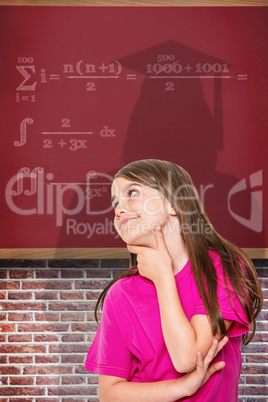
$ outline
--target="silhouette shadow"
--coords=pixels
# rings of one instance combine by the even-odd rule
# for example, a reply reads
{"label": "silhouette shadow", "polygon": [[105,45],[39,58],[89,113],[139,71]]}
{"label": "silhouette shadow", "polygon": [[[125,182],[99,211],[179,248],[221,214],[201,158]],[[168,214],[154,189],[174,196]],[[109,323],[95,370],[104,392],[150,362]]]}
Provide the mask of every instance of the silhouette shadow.
{"label": "silhouette shadow", "polygon": [[[134,72],[133,77],[143,79],[140,93],[130,118],[123,150],[119,166],[107,173],[111,176],[122,166],[134,160],[152,158],[172,161],[186,169],[192,178],[211,222],[221,235],[241,247],[264,247],[264,234],[262,230],[262,212],[260,202],[260,193],[254,189],[262,184],[261,172],[241,180],[236,177],[217,170],[218,152],[224,150],[224,122],[222,108],[222,86],[230,65],[229,63],[174,41],[170,40],[139,52],[117,59],[123,67]],[[122,247],[120,240],[96,236],[81,247]],[[80,216],[79,220],[91,222],[103,221],[104,216]],[[64,233],[59,240],[58,247],[64,247]],[[163,54],[173,60],[159,62]],[[113,220],[113,211],[106,215],[108,220]],[[100,198],[95,200],[100,205],[106,202]],[[73,201],[69,207],[75,207]]]}

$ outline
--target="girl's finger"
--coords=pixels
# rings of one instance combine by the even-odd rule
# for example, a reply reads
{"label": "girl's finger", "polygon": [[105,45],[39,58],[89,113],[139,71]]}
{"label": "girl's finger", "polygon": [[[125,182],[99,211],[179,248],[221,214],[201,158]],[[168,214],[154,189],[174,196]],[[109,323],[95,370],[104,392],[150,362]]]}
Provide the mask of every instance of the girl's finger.
{"label": "girl's finger", "polygon": [[224,336],[218,343],[217,349],[215,355],[216,357],[216,353],[217,355],[219,351],[226,345],[228,341],[228,337],[226,336]]}
{"label": "girl's finger", "polygon": [[219,362],[217,362],[213,364],[209,367],[207,371],[207,375],[209,376],[208,378],[217,371],[221,370],[225,365],[225,362],[221,361]]}
{"label": "girl's finger", "polygon": [[212,344],[207,353],[207,354],[204,359],[204,366],[205,364],[206,368],[213,359],[217,353],[218,349],[218,341],[215,339],[214,339]]}

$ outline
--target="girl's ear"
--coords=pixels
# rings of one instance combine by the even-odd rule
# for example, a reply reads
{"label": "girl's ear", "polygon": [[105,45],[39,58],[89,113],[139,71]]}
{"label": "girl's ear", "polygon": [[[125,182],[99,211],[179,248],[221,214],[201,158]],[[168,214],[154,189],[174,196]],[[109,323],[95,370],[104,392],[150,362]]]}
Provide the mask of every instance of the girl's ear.
{"label": "girl's ear", "polygon": [[175,210],[169,202],[168,203],[168,211],[171,216],[176,216],[177,214]]}

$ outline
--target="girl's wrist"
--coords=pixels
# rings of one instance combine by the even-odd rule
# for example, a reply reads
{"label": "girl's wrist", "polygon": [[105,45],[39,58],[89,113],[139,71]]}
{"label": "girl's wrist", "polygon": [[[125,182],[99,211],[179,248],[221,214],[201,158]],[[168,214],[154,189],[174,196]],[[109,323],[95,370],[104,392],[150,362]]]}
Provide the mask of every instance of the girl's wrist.
{"label": "girl's wrist", "polygon": [[175,277],[173,273],[172,269],[170,269],[163,273],[163,275],[159,275],[155,278],[154,283],[157,289],[158,288],[167,288],[175,283]]}

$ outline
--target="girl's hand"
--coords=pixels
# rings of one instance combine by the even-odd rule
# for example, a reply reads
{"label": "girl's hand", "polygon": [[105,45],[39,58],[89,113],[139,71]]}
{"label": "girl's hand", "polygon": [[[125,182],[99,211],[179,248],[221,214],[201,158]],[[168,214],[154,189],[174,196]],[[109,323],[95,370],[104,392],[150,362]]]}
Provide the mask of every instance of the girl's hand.
{"label": "girl's hand", "polygon": [[152,248],[132,245],[128,244],[127,247],[130,252],[137,255],[138,269],[139,273],[143,276],[152,281],[156,284],[157,281],[161,281],[161,278],[166,277],[168,273],[173,274],[172,265],[172,261],[167,249],[162,232],[160,227],[155,227],[154,231],[156,242],[156,249]]}
{"label": "girl's hand", "polygon": [[209,379],[212,374],[221,369],[225,366],[225,363],[222,361],[214,363],[211,365],[209,365],[212,360],[225,345],[228,341],[227,335],[218,342],[215,338],[207,354],[203,360],[201,352],[197,352],[197,360],[196,369],[190,373],[185,374],[181,377],[182,383],[185,388],[185,393],[186,391],[187,396],[191,396]]}

